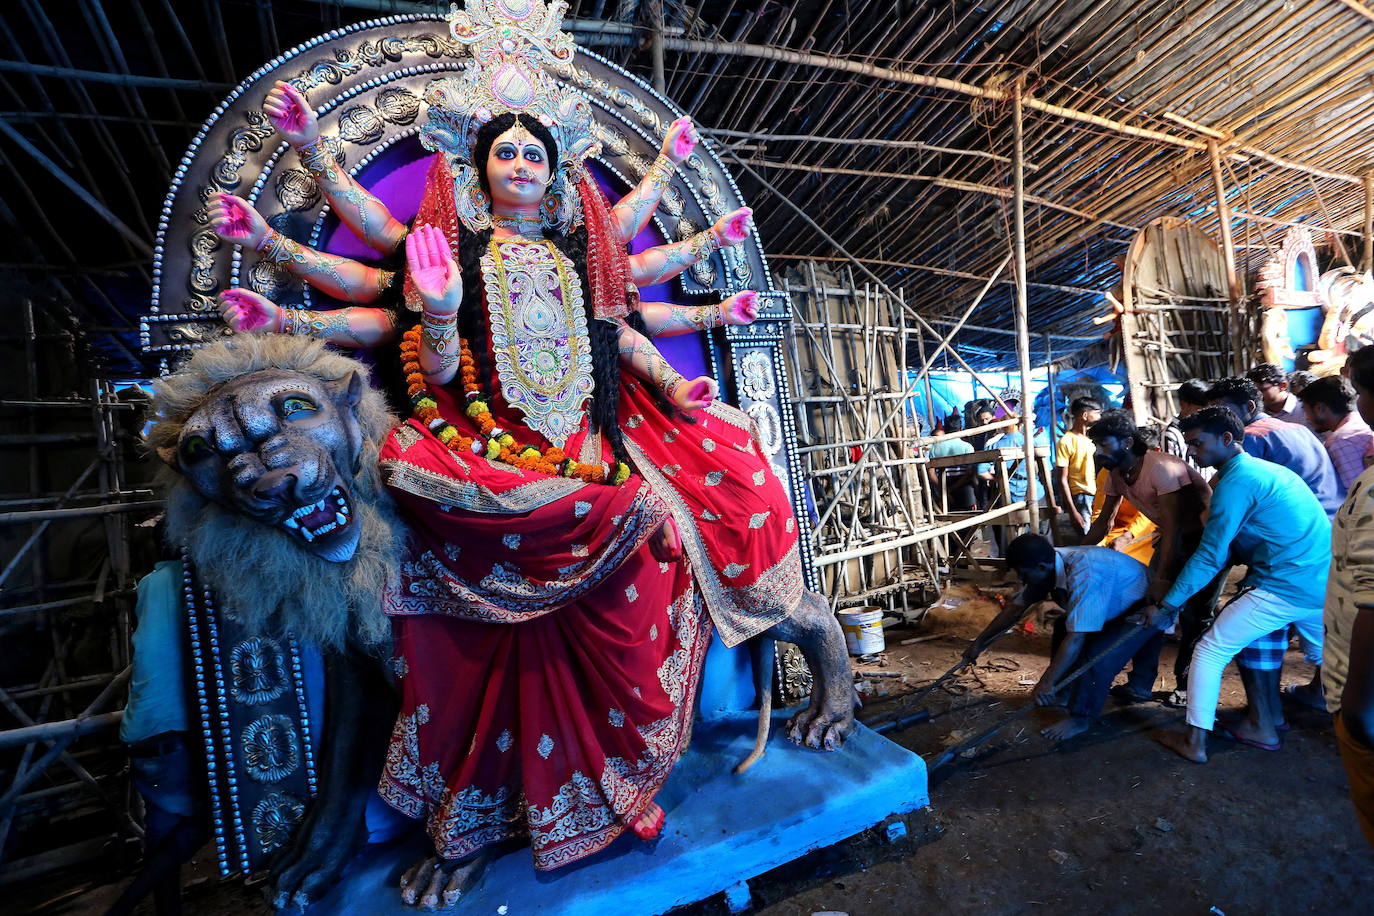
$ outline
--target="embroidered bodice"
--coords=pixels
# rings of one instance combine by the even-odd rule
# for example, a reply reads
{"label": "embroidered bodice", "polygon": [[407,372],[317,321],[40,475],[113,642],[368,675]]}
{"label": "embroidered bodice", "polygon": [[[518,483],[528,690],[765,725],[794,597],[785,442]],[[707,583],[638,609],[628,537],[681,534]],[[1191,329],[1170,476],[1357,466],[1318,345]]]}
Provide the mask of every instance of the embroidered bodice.
{"label": "embroidered bodice", "polygon": [[585,403],[594,390],[591,350],[580,282],[573,263],[548,240],[493,239],[481,262],[490,326],[490,337],[501,393],[509,404],[525,416],[524,424],[561,448],[583,423]]}

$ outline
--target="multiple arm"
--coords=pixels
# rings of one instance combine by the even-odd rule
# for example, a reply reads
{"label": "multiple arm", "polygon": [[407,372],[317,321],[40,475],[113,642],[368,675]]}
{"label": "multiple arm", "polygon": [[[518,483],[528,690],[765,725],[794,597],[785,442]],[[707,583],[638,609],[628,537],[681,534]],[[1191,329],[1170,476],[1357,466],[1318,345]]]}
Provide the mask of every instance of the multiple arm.
{"label": "multiple arm", "polygon": [[239,197],[218,192],[211,197],[207,212],[214,231],[223,239],[229,242],[254,248],[263,259],[280,265],[331,297],[352,303],[369,303],[378,300],[394,280],[394,273],[365,265],[351,259],[318,251],[289,239],[267,226],[261,215]]}
{"label": "multiple arm", "polygon": [[242,288],[234,288],[220,293],[221,316],[231,328],[240,333],[269,332],[311,336],[344,348],[370,348],[394,339],[397,332],[391,313],[381,308],[348,307],[324,311],[280,307],[261,295]]}
{"label": "multiple arm", "polygon": [[680,409],[687,411],[708,407],[715,400],[716,388],[714,381],[706,377],[689,380],[684,379],[662,356],[649,339],[623,322],[618,323],[618,336],[620,363],[623,369],[655,385]]}
{"label": "multiple arm", "polygon": [[724,216],[711,227],[683,241],[653,247],[629,257],[631,280],[639,287],[657,284],[672,279],[720,248],[739,244],[747,238],[751,225],[752,209],[740,208]]}
{"label": "multiple arm", "polygon": [[639,310],[650,336],[672,336],[707,330],[726,325],[747,325],[756,320],[758,311],[758,293],[752,290],[746,290],[727,299],[717,305],[701,306],[685,306],[668,303],[641,302]]}
{"label": "multiple arm", "polygon": [[626,245],[646,226],[671,181],[675,168],[690,155],[697,142],[696,130],[689,118],[678,118],[669,126],[659,155],[636,187],[610,210],[621,239]]}
{"label": "multiple arm", "polygon": [[296,151],[302,165],[315,181],[342,222],[372,248],[384,254],[394,251],[406,234],[406,227],[392,215],[386,205],[360,185],[345,169],[338,167],[328,142],[320,133],[316,115],[302,93],[289,83],[278,81],[264,101],[263,112]]}

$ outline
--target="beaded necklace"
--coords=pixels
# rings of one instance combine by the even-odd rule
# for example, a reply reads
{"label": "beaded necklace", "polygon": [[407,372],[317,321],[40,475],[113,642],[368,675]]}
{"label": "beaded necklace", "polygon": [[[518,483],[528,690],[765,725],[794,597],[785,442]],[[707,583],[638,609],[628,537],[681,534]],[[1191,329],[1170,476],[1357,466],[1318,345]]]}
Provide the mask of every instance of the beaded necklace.
{"label": "beaded necklace", "polygon": [[446,447],[455,452],[482,455],[491,460],[499,460],[524,470],[578,479],[591,483],[623,484],[631,474],[627,463],[617,461],[614,465],[581,463],[568,456],[556,445],[543,450],[535,446],[521,443],[496,423],[488,405],[490,399],[481,391],[475,362],[467,341],[459,337],[460,352],[459,373],[465,394],[467,415],[475,421],[486,441],[463,435],[443,417],[421,371],[419,360],[421,326],[417,325],[404,334],[401,346],[402,362],[415,417],[427,426]]}

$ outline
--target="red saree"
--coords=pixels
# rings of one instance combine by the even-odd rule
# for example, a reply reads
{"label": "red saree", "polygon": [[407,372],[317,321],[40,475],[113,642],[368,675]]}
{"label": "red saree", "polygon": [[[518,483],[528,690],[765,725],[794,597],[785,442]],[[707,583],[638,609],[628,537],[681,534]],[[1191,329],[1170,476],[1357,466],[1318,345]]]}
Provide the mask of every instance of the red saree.
{"label": "red saree", "polygon": [[[385,601],[396,631],[395,665],[404,696],[379,791],[390,804],[412,817],[425,817],[438,855],[455,859],[505,839],[529,836],[537,869],[554,869],[607,846],[647,807],[689,742],[693,704],[713,619],[730,646],[762,631],[794,609],[803,590],[794,519],[784,490],[752,441],[745,415],[724,405],[699,414],[696,424],[668,420],[635,381],[624,383],[620,418],[639,473],[617,487],[550,477],[450,451],[413,419],[393,432],[381,453],[384,474],[414,532],[412,549]],[[685,561],[661,564],[651,555],[647,540],[671,514],[683,538]],[[602,445],[583,430],[567,443],[570,455]],[[456,425],[469,422],[447,404],[443,413]]]}
{"label": "red saree", "polygon": [[[498,841],[529,836],[536,869],[554,869],[604,848],[646,809],[689,742],[694,698],[713,624],[731,647],[777,623],[797,606],[804,588],[794,520],[785,490],[751,437],[748,417],[722,404],[697,413],[695,423],[665,416],[636,379],[622,380],[619,421],[636,472],[620,487],[550,476],[450,450],[415,419],[395,429],[381,451],[382,472],[414,534],[397,582],[385,595],[385,609],[393,618],[402,704],[380,785],[382,798],[410,817],[426,817],[438,856],[458,858]],[[420,221],[455,227],[448,172],[436,158]],[[610,449],[599,434],[588,433],[585,416],[563,450],[584,464],[611,460]],[[610,270],[590,277],[598,314],[624,314],[624,284]],[[683,559],[665,564],[654,559],[648,541],[671,516],[685,545]],[[487,401],[497,422],[527,444],[548,446],[498,394]],[[478,433],[449,390],[432,392],[444,417],[465,436]],[[593,206],[588,228],[606,216]]]}

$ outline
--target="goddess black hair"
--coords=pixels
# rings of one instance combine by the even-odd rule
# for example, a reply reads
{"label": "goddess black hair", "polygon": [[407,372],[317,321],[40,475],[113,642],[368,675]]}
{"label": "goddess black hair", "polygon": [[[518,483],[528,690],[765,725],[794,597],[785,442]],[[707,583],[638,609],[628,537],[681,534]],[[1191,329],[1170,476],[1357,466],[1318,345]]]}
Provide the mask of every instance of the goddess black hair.
{"label": "goddess black hair", "polygon": [[[596,319],[587,268],[587,236],[585,226],[579,226],[566,233],[548,232],[546,236],[573,264],[582,289],[592,359],[594,388],[588,405],[589,427],[607,437],[615,460],[630,464],[617,418],[621,379],[617,329],[608,322]],[[484,287],[479,261],[488,250],[493,231],[487,229],[476,233],[462,233],[458,260],[463,282],[463,306],[459,312],[460,333],[467,339],[477,365],[479,379],[488,385],[493,378],[484,312],[480,305],[484,300]],[[508,112],[491,120],[478,131],[472,153],[472,162],[477,168],[482,188],[490,196],[486,165],[494,141],[518,121],[544,146],[552,175],[556,172],[559,155],[555,139],[547,128],[532,117]],[[642,318],[631,312],[630,325],[644,334]],[[660,406],[667,401],[660,398]]]}

